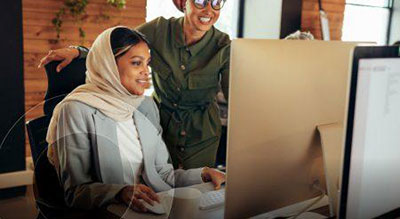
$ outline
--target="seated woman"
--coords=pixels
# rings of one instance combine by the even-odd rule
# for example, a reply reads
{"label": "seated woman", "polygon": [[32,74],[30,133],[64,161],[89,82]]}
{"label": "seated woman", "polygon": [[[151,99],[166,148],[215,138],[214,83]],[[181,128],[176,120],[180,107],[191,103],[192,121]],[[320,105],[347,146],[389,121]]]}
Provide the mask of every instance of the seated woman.
{"label": "seated woman", "polygon": [[144,91],[149,85],[149,69],[150,53],[147,41],[141,34],[124,27],[115,27],[106,30],[97,37],[87,57],[87,83],[77,88],[64,99],[55,109],[50,124],[47,136],[47,140],[50,146],[48,156],[50,161],[55,167],[63,187],[66,204],[71,207],[90,209],[101,207],[114,202],[123,202],[135,210],[142,211],[147,211],[140,199],[151,204],[159,199],[154,191],[158,192],[167,190],[173,187],[180,187],[210,181],[218,188],[225,179],[224,174],[208,167],[186,170],[174,170],[172,165],[168,163],[169,155],[162,139],[158,109],[151,97],[143,96]]}

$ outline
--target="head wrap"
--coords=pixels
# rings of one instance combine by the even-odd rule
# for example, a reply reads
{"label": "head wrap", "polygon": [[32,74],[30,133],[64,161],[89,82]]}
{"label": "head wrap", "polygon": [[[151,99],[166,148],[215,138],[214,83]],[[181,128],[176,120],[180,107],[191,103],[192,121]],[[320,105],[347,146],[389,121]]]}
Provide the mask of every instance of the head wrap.
{"label": "head wrap", "polygon": [[[117,65],[111,46],[110,37],[113,30],[120,27],[125,28],[128,27],[117,26],[106,30],[99,35],[94,42],[90,50],[86,60],[86,65],[87,69],[86,76],[86,83],[76,88],[55,107],[46,138],[47,142],[51,145],[59,139],[63,138],[62,133],[57,133],[57,127],[59,119],[63,116],[71,116],[60,113],[64,103],[71,101],[78,101],[97,109],[104,114],[115,121],[126,121],[132,118],[134,112],[140,104],[143,99],[144,101],[144,96],[133,95],[121,84],[120,77]],[[52,155],[52,151],[49,147],[48,156],[51,160]]]}
{"label": "head wrap", "polygon": [[173,2],[177,9],[181,11],[181,12],[185,11],[183,10],[186,3],[186,0],[173,0]]}

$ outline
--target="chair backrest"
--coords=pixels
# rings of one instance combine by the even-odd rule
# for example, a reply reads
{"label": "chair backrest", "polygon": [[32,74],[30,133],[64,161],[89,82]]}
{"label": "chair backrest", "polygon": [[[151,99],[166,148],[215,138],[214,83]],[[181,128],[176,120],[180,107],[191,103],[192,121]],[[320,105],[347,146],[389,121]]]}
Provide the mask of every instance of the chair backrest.
{"label": "chair backrest", "polygon": [[44,111],[45,115],[51,117],[55,106],[64,99],[64,97],[77,87],[85,83],[86,73],[86,59],[81,58],[79,59],[74,59],[70,64],[63,68],[60,72],[56,72],[56,68],[60,61],[55,61],[48,63],[45,67],[46,73],[48,80],[48,88],[45,96]]}
{"label": "chair backrest", "polygon": [[48,89],[46,93],[44,107],[45,115],[27,122],[26,124],[29,140],[31,147],[31,151],[35,169],[34,172],[34,191],[35,199],[41,213],[45,215],[64,212],[66,208],[64,200],[64,192],[59,182],[55,168],[50,164],[47,158],[47,151],[48,145],[46,141],[46,137],[49,124],[55,106],[68,94],[74,89],[85,82],[85,74],[86,70],[85,59],[75,59],[60,72],[56,72],[56,67],[61,62],[57,61],[50,62],[45,67],[48,80]]}
{"label": "chair backrest", "polygon": [[51,118],[47,116],[44,116],[31,120],[26,123],[27,130],[30,144],[31,151],[34,164],[35,166],[39,156],[48,145],[46,141],[46,136],[50,119]]}
{"label": "chair backrest", "polygon": [[63,194],[63,190],[59,182],[57,174],[53,166],[49,162],[47,158],[47,151],[48,145],[46,141],[46,136],[50,120],[50,117],[46,116],[43,116],[27,122],[26,125],[31,148],[32,157],[34,162],[34,193],[36,202],[38,206],[41,210],[45,208],[61,209],[65,207],[64,199]]}

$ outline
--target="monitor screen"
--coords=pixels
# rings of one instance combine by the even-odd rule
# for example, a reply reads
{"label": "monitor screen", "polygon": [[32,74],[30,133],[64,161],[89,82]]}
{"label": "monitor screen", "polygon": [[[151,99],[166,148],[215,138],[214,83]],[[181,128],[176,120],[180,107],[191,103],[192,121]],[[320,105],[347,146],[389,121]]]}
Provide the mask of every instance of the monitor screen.
{"label": "monitor screen", "polygon": [[[350,98],[350,106],[352,105],[351,101],[353,101],[354,110],[349,112],[348,118],[349,120],[346,141],[345,151],[344,176],[343,174],[344,181],[348,183],[343,190],[341,205],[345,205],[340,210],[340,214],[341,218],[373,218],[381,215],[400,207],[400,89],[400,58],[375,58],[371,59],[360,59],[358,67],[358,73],[356,79],[356,86],[352,87],[352,93],[355,94],[355,99]],[[346,153],[349,160],[346,163]]]}

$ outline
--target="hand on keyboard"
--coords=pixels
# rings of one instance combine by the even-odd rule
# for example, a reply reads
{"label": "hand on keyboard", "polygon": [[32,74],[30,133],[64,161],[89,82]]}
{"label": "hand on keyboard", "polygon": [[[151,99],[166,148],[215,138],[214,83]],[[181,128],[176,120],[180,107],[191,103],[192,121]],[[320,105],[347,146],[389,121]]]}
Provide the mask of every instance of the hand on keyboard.
{"label": "hand on keyboard", "polygon": [[216,169],[205,167],[204,167],[202,171],[201,176],[203,180],[203,182],[211,182],[213,183],[216,190],[220,189],[222,184],[225,182],[225,173],[222,172]]}

